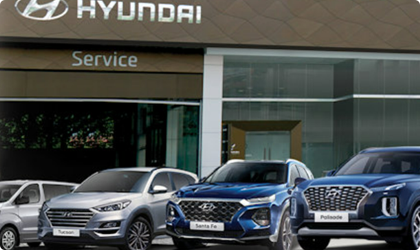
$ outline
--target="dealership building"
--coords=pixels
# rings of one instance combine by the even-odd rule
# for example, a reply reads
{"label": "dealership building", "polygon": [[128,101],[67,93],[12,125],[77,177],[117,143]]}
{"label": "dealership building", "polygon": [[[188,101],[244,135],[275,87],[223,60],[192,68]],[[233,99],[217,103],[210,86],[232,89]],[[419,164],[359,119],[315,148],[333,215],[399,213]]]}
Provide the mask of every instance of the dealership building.
{"label": "dealership building", "polygon": [[218,166],[231,159],[264,160],[281,160],[292,158],[303,161],[318,178],[364,148],[390,146],[420,146],[420,4],[415,0],[169,0],[162,1],[86,0],[0,0],[0,180],[30,178],[80,181],[97,170],[116,167],[139,166],[172,166],[205,176]]}

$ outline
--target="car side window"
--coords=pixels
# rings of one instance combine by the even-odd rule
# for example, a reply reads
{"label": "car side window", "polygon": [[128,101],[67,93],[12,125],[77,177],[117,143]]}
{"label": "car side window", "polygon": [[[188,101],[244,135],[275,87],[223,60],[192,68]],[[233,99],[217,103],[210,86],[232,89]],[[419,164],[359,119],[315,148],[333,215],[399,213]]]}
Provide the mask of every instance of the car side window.
{"label": "car side window", "polygon": [[45,197],[45,200],[49,200],[52,198],[63,194],[70,193],[71,191],[72,186],[57,185],[49,184],[42,184],[43,188]]}
{"label": "car side window", "polygon": [[299,177],[299,174],[297,169],[295,165],[291,164],[293,165],[290,165],[289,170],[289,185],[293,186],[295,182],[295,179]]}
{"label": "car side window", "polygon": [[156,175],[152,183],[151,189],[153,190],[155,186],[159,185],[162,186],[166,187],[168,191],[173,191],[173,189],[171,181],[170,181],[168,173],[164,172],[166,173],[160,173]]}
{"label": "car side window", "polygon": [[36,184],[32,184],[28,186],[20,193],[19,198],[23,197],[25,196],[29,198],[29,204],[38,203],[40,200],[40,193],[39,186]]}
{"label": "car side window", "polygon": [[189,183],[190,184],[194,184],[196,181],[194,178],[189,175],[185,175],[185,176],[187,179]]}
{"label": "car side window", "polygon": [[304,178],[308,180],[310,179],[310,178],[308,174],[304,168],[298,165],[297,164],[298,171],[300,175],[300,177]]}
{"label": "car side window", "polygon": [[187,179],[187,175],[182,174],[178,173],[173,173],[171,174],[175,185],[175,189],[178,190],[184,186],[186,186],[190,184],[189,180]]}

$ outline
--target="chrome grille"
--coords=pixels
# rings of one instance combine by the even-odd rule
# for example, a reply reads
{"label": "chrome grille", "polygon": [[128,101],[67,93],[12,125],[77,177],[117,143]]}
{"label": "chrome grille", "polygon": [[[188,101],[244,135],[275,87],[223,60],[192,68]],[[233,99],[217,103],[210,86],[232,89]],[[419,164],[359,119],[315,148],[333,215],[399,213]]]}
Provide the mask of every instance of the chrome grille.
{"label": "chrome grille", "polygon": [[52,226],[57,227],[76,227],[81,228],[86,227],[86,225],[94,214],[92,211],[85,209],[75,209],[71,210],[67,209],[49,209],[46,214]]}
{"label": "chrome grille", "polygon": [[191,201],[185,200],[180,202],[180,207],[188,221],[218,222],[230,222],[235,214],[243,207],[239,202],[212,201]]}
{"label": "chrome grille", "polygon": [[311,211],[356,211],[359,205],[363,198],[367,196],[368,192],[364,187],[360,186],[333,186],[327,187],[323,186],[315,187],[317,186],[306,189],[304,193],[305,198]]}

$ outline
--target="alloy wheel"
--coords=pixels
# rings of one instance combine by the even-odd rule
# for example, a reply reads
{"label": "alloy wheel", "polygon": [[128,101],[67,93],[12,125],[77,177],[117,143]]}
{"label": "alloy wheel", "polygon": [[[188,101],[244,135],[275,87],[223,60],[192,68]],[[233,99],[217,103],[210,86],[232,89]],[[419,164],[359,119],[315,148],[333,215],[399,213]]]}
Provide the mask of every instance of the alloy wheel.
{"label": "alloy wheel", "polygon": [[413,215],[412,224],[412,236],[414,241],[414,245],[418,248],[420,248],[420,207],[418,207],[415,211]]}
{"label": "alloy wheel", "polygon": [[291,230],[291,226],[290,217],[287,216],[284,220],[283,224],[282,235],[283,250],[290,250],[291,248],[293,238]]}
{"label": "alloy wheel", "polygon": [[128,244],[130,249],[133,250],[146,250],[148,247],[150,243],[150,235],[151,237],[150,231],[147,225],[144,223],[140,221],[135,221],[130,227],[128,234]]}
{"label": "alloy wheel", "polygon": [[5,232],[4,233],[2,237],[2,247],[6,250],[8,250],[13,249],[16,242],[16,238],[14,233],[11,231],[9,230]]}

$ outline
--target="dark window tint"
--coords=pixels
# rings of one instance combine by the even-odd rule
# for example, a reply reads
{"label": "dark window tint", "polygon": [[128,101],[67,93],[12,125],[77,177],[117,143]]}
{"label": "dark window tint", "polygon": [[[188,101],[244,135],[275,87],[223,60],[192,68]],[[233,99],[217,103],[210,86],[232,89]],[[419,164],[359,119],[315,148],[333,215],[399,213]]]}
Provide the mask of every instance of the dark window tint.
{"label": "dark window tint", "polygon": [[25,196],[29,198],[29,203],[38,203],[40,200],[40,194],[39,187],[37,184],[33,184],[28,186],[20,193],[19,198],[23,197]]}
{"label": "dark window tint", "polygon": [[42,184],[43,188],[45,197],[45,200],[49,200],[52,198],[63,194],[70,193],[71,191],[72,186],[57,185],[49,184]]}
{"label": "dark window tint", "polygon": [[357,155],[340,168],[335,175],[369,174],[420,174],[420,153],[408,152],[379,152],[377,153],[365,153]]}
{"label": "dark window tint", "polygon": [[206,182],[215,183],[231,182],[232,183],[238,182],[241,183],[278,183],[278,184],[286,182],[286,165],[282,163],[268,163],[260,164],[262,163],[242,162],[228,164],[216,170],[210,177],[206,179]]}
{"label": "dark window tint", "polygon": [[77,188],[75,192],[141,192],[147,179],[148,174],[143,172],[131,171],[107,171],[95,174],[90,177]]}
{"label": "dark window tint", "polygon": [[177,190],[184,186],[186,186],[190,184],[190,182],[187,178],[187,175],[176,173],[172,173],[172,177],[175,185],[175,189]]}
{"label": "dark window tint", "polygon": [[168,175],[168,173],[159,173],[155,178],[152,183],[152,189],[156,186],[158,185],[166,187],[168,190],[169,191],[173,191],[172,185]]}
{"label": "dark window tint", "polygon": [[22,185],[14,185],[2,184],[4,185],[0,185],[0,202],[4,202],[9,200],[17,191],[21,186]]}

